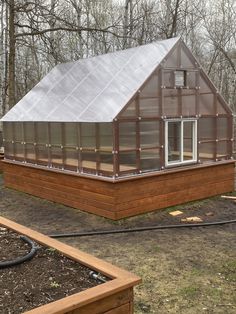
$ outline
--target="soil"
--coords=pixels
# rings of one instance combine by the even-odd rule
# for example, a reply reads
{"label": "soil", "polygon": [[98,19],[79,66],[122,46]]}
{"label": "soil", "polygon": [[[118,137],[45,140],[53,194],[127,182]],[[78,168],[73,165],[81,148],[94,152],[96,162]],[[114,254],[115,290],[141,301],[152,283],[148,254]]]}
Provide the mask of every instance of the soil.
{"label": "soil", "polygon": [[[138,275],[142,278],[142,284],[135,289],[135,314],[161,314],[165,313],[176,314],[197,314],[201,313],[214,314],[235,314],[236,308],[236,224],[230,224],[221,226],[181,229],[171,229],[91,237],[69,238],[62,238],[61,241],[92,254]],[[3,180],[0,184],[0,215],[46,234],[127,228],[143,226],[186,223],[181,220],[190,217],[200,217],[203,222],[236,219],[236,204],[234,200],[224,199],[219,196],[170,208],[159,210],[146,214],[121,220],[116,222],[55,203],[51,202],[3,187]],[[177,210],[183,212],[179,215],[173,216],[169,213]]]}
{"label": "soil", "polygon": [[[91,270],[75,261],[71,260],[64,256],[54,249],[41,246],[42,245],[36,244],[38,248],[35,256],[30,260],[18,265],[0,269],[0,313],[5,314],[15,314],[22,313],[45,304],[84,290],[102,283],[101,281],[93,279],[89,274]],[[0,261],[11,261],[19,257],[25,256],[31,249],[30,245],[26,243],[20,238],[18,234],[5,228],[0,226]]]}

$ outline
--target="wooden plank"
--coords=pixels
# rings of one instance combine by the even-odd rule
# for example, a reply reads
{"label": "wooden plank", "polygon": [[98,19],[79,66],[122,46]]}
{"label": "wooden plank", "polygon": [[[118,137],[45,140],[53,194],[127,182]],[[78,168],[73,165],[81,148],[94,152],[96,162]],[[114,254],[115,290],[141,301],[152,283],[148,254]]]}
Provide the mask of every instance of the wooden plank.
{"label": "wooden plank", "polygon": [[209,177],[209,173],[210,174],[212,179],[218,175],[223,174],[227,175],[229,174],[233,174],[234,167],[231,166],[233,165],[228,165],[224,167],[220,166],[216,168],[215,167],[211,168],[201,169],[190,170],[186,172],[181,173],[172,175],[163,173],[163,175],[161,176],[151,177],[142,179],[141,178],[137,184],[133,184],[133,181],[119,182],[116,184],[118,187],[117,192],[125,192],[126,190],[134,192],[138,190],[139,188],[138,193],[153,187],[153,184],[157,184],[158,181],[159,185],[158,187],[164,184],[168,181],[171,182],[171,181],[180,180],[180,184],[181,183],[185,180],[190,180],[188,179],[194,176],[196,180],[197,179],[204,179]]}
{"label": "wooden plank", "polygon": [[80,189],[74,187],[70,187],[63,185],[58,179],[56,184],[50,182],[46,180],[41,180],[30,177],[25,174],[24,175],[20,175],[19,173],[14,174],[6,172],[5,171],[6,175],[7,176],[13,180],[20,181],[27,184],[27,183],[44,187],[53,190],[71,195],[71,197],[75,197],[80,199],[84,199],[98,202],[99,203],[104,204],[105,207],[109,207],[109,206],[114,204],[115,202],[114,198],[111,193],[109,194],[101,194],[94,192],[88,191],[84,191],[82,188]]}
{"label": "wooden plank", "polygon": [[89,198],[80,196],[75,193],[68,193],[68,191],[62,187],[60,189],[48,187],[45,183],[45,185],[36,183],[35,184],[31,182],[31,180],[26,179],[28,178],[23,177],[8,175],[5,181],[7,187],[10,184],[16,184],[19,188],[21,191],[21,187],[25,187],[27,190],[27,187],[31,187],[32,193],[33,194],[39,189],[47,194],[62,198],[80,203],[80,204],[84,204],[94,206],[105,210],[109,210],[110,211],[115,206],[113,204],[109,204],[96,200],[92,197]]}
{"label": "wooden plank", "polygon": [[[115,310],[117,309],[121,311],[122,307],[121,306],[125,305],[126,310],[128,304],[128,310],[129,308],[129,303],[132,295],[130,292],[131,289],[127,289],[127,290],[119,292],[115,294],[101,300],[92,303],[82,308],[77,309],[68,314],[88,314],[111,313]],[[117,312],[119,311],[113,313],[124,313],[127,314],[131,312]]]}
{"label": "wooden plank", "polygon": [[33,186],[29,184],[26,185],[21,183],[17,184],[15,182],[11,182],[9,178],[5,176],[5,185],[8,187],[34,195],[41,198],[47,199],[47,200],[59,203],[91,213],[102,216],[112,219],[115,219],[115,216],[113,212],[108,210],[102,209],[98,204],[98,207],[94,206],[90,204],[86,203],[86,200],[80,201],[76,200],[78,201],[72,199],[68,196],[64,198],[62,197],[61,193],[57,193],[57,191],[47,189],[43,188],[45,187]]}
{"label": "wooden plank", "polygon": [[38,169],[30,167],[16,165],[5,163],[5,168],[7,172],[17,173],[22,175],[27,174],[27,176],[39,179],[48,181],[53,183],[57,183],[58,181],[65,186],[69,186],[78,188],[82,188],[84,190],[90,191],[94,191],[99,194],[100,193],[102,194],[112,192],[114,186],[109,182],[99,181],[88,178],[81,177],[73,175],[64,174],[47,170]]}
{"label": "wooden plank", "polygon": [[116,308],[104,313],[105,314],[127,314],[131,313],[130,314],[134,312],[131,312],[130,305],[130,303],[126,303],[128,304],[125,304],[117,308]]}
{"label": "wooden plank", "polygon": [[[204,175],[204,173],[210,169],[208,168],[212,169],[213,173],[217,173],[223,169],[231,169],[231,171],[234,167],[234,163],[229,163],[227,164],[217,164],[210,167],[200,168],[193,168],[186,170],[186,168],[182,168],[182,172],[173,172],[175,173],[162,172],[161,175],[158,173],[154,176],[146,177],[142,177],[139,184],[145,186],[145,189],[148,183],[156,182],[158,176],[158,181],[172,180],[176,178],[191,176],[196,173],[198,173]],[[130,187],[131,182],[135,181],[133,180],[128,180],[130,181],[125,181],[119,182],[120,184],[119,186],[121,187],[121,182],[122,184],[122,189],[125,189],[126,186]]]}
{"label": "wooden plank", "polygon": [[[211,175],[206,178],[202,180],[200,178],[197,182],[194,177],[190,180],[189,178],[182,181],[180,184],[178,180],[167,181],[166,184],[158,187],[155,184],[155,188],[152,188],[152,190],[146,190],[145,193],[137,193],[137,194],[129,192],[128,191],[127,196],[122,196],[118,201],[116,207],[117,210],[125,209],[138,206],[142,204],[147,206],[151,202],[158,202],[164,199],[169,198],[172,192],[176,195],[175,198],[181,196],[185,202],[185,197],[189,198],[189,195],[185,192],[185,195],[183,195],[182,191],[188,191],[191,189],[201,191],[204,189],[208,190],[208,187],[215,183],[230,180],[233,182],[233,175],[222,175],[212,180]],[[132,196],[129,195],[132,194]]]}
{"label": "wooden plank", "polygon": [[221,198],[228,199],[236,200],[236,196],[229,196],[221,195]]}
{"label": "wooden plank", "polygon": [[141,187],[136,183],[136,189],[134,189],[133,185],[130,185],[130,189],[126,188],[125,190],[119,189],[116,193],[116,204],[122,204],[126,202],[134,202],[140,199],[147,197],[152,197],[156,195],[165,194],[171,191],[180,191],[187,188],[192,187],[202,186],[204,181],[204,185],[228,179],[233,179],[234,175],[231,170],[229,174],[225,171],[220,175],[216,175],[207,173],[204,176],[200,175],[191,176],[186,178],[179,178],[171,180],[153,182],[152,184],[147,184],[144,189],[141,185]]}
{"label": "wooden plank", "polygon": [[173,206],[183,204],[190,201],[199,200],[224,193],[232,191],[234,187],[232,180],[224,181],[216,183],[211,184],[207,189],[204,185],[201,190],[192,188],[186,191],[174,192],[166,195],[162,200],[153,202],[151,200],[147,205],[147,202],[144,202],[135,207],[126,209],[127,210],[121,210],[116,212],[116,219],[121,219],[127,217],[136,215],[164,208]]}

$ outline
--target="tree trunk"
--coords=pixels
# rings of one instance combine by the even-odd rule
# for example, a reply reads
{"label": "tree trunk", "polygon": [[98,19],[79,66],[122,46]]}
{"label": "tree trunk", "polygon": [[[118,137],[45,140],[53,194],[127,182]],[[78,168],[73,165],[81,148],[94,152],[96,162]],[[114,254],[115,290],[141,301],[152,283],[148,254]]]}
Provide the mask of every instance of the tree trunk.
{"label": "tree trunk", "polygon": [[9,109],[15,105],[16,98],[15,95],[15,59],[16,47],[15,26],[15,5],[14,0],[9,0],[9,51],[8,76],[8,103]]}

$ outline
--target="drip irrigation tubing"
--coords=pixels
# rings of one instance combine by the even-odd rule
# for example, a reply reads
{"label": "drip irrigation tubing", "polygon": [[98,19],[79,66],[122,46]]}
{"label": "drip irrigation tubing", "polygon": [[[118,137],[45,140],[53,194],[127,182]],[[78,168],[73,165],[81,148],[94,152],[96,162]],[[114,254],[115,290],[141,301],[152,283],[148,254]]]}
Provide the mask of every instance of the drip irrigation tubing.
{"label": "drip irrigation tubing", "polygon": [[102,230],[92,231],[74,232],[70,233],[54,234],[49,235],[49,237],[54,238],[80,237],[88,236],[103,235],[114,234],[127,233],[140,232],[154,230],[172,229],[177,228],[175,229],[182,228],[187,228],[204,227],[222,225],[236,223],[236,219],[233,220],[219,221],[214,222],[200,223],[183,224],[169,225],[165,225],[161,226],[161,225],[130,228],[111,230]]}
{"label": "drip irrigation tubing", "polygon": [[31,246],[31,249],[29,253],[21,257],[19,257],[13,260],[8,261],[4,261],[0,262],[0,269],[17,265],[22,263],[26,261],[28,261],[33,258],[36,253],[38,247],[36,245],[32,240],[25,236],[20,236],[21,241],[22,240]]}

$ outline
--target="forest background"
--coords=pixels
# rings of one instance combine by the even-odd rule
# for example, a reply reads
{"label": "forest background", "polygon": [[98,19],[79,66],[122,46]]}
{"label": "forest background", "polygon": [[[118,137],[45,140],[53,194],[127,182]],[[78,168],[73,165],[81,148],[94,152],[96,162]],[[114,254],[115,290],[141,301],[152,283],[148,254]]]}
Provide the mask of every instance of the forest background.
{"label": "forest background", "polygon": [[0,117],[4,114],[50,71],[56,64],[76,60],[144,44],[163,39],[181,36],[203,67],[232,109],[236,114],[236,0],[90,0],[36,0],[32,1],[16,0],[1,0],[0,5]]}

